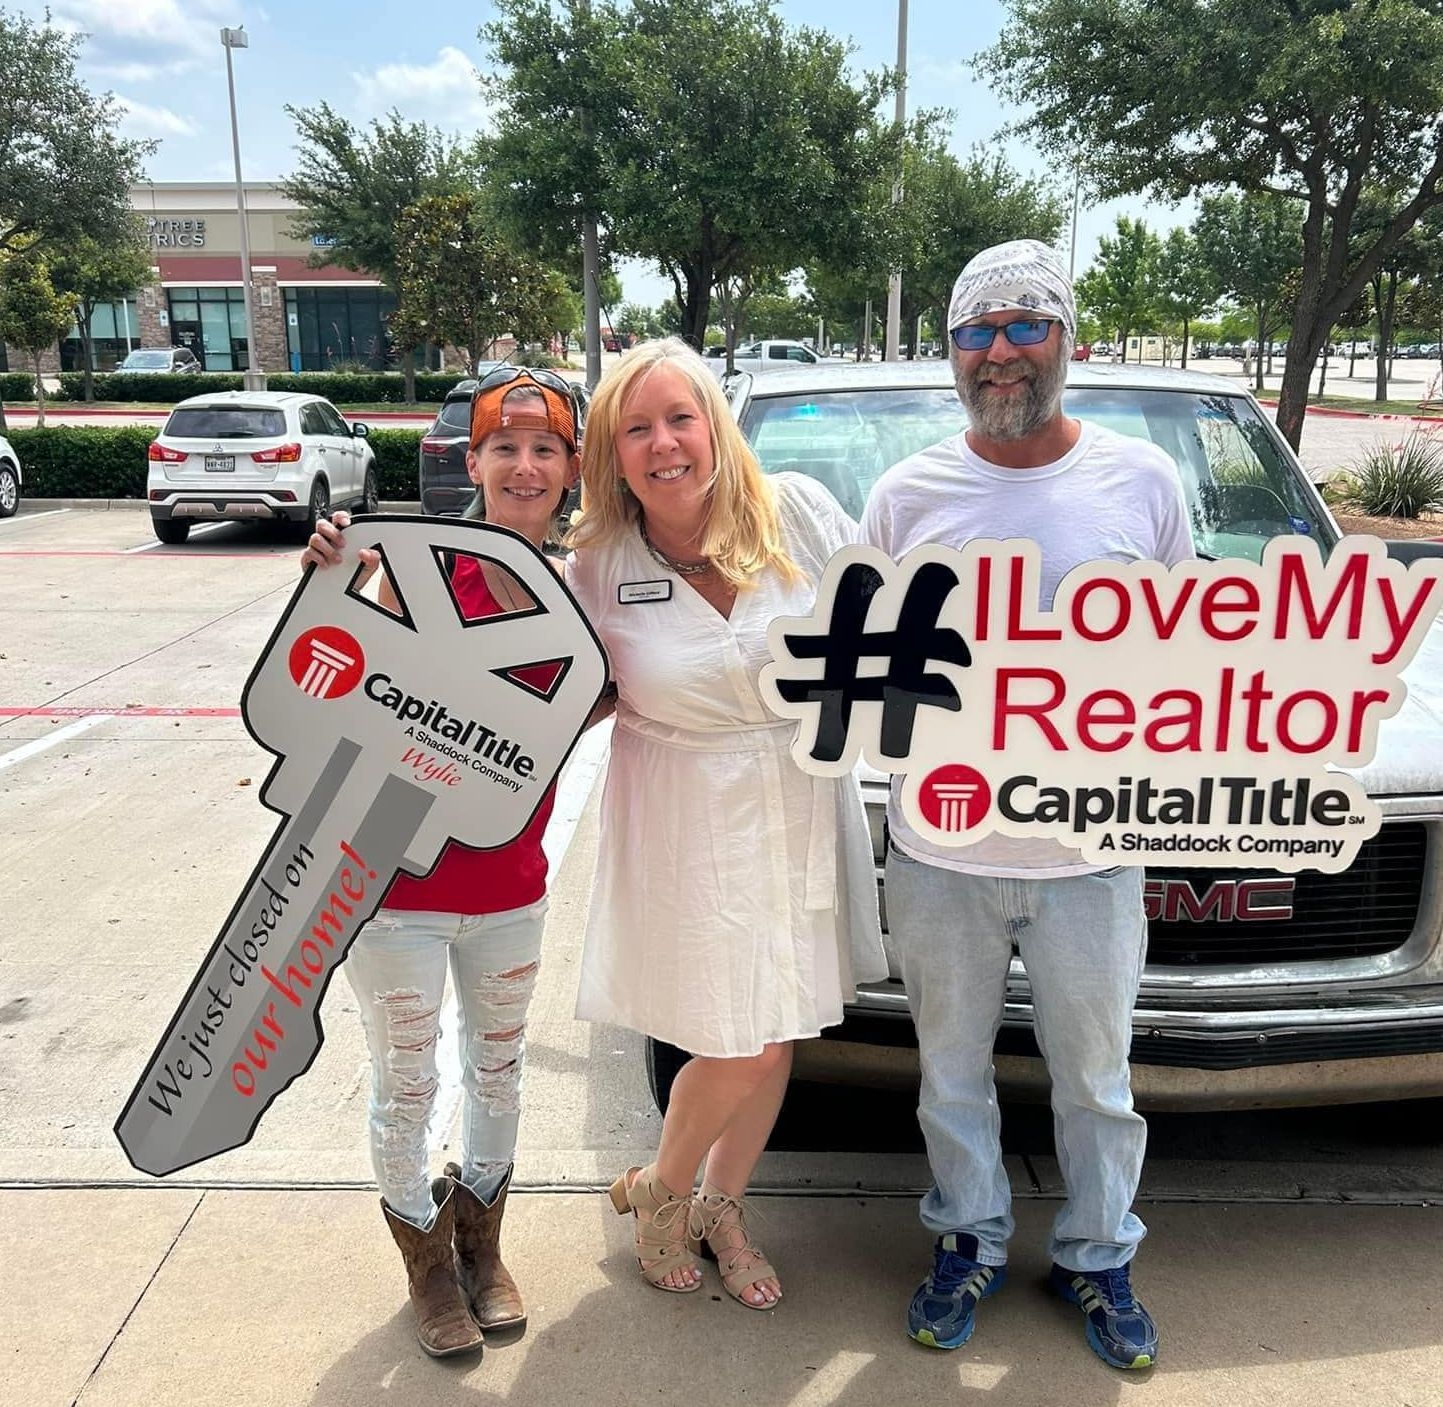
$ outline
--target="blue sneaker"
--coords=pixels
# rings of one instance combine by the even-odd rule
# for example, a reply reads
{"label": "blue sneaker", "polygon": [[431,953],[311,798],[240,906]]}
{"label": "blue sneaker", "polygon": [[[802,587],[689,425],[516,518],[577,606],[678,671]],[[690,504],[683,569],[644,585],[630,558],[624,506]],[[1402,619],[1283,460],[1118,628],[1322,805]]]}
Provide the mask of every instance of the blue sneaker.
{"label": "blue sneaker", "polygon": [[1000,1289],[1006,1278],[1006,1266],[983,1265],[976,1260],[978,1243],[974,1236],[950,1233],[938,1238],[935,1245],[933,1269],[914,1295],[908,1309],[908,1333],[916,1342],[938,1349],[957,1349],[969,1341],[975,1327],[975,1311],[978,1303]]}
{"label": "blue sneaker", "polygon": [[1124,1369],[1140,1369],[1155,1365],[1158,1352],[1158,1336],[1155,1323],[1143,1306],[1133,1297],[1128,1266],[1092,1272],[1073,1271],[1054,1263],[1051,1268],[1049,1285],[1060,1297],[1082,1309],[1086,1320],[1086,1338],[1093,1351],[1109,1365]]}

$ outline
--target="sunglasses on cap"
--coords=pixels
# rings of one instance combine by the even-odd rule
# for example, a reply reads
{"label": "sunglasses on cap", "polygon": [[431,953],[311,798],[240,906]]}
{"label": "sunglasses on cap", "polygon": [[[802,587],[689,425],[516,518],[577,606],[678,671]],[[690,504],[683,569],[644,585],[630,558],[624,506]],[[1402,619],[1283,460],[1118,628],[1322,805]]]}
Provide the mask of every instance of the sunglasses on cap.
{"label": "sunglasses on cap", "polygon": [[958,350],[968,352],[985,350],[991,347],[998,332],[1004,333],[1008,342],[1014,346],[1029,346],[1041,344],[1047,340],[1055,319],[1014,321],[1000,326],[974,323],[951,329],[951,339]]}
{"label": "sunglasses on cap", "polygon": [[477,382],[476,394],[505,385],[524,377],[539,385],[569,397],[573,389],[572,383],[550,370],[509,365],[502,365],[489,372]]}

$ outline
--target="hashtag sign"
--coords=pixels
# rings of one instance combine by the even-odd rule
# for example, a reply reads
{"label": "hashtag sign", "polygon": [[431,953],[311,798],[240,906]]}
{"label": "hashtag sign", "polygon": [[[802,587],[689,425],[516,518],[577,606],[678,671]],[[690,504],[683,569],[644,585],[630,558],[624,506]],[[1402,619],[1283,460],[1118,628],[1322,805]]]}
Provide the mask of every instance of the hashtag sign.
{"label": "hashtag sign", "polygon": [[[775,663],[764,672],[763,683],[779,701],[778,712],[801,719],[807,753],[814,762],[849,767],[868,742],[854,718],[854,704],[881,703],[877,743],[881,757],[900,761],[909,755],[919,705],[958,712],[963,704],[950,678],[930,667],[935,661],[965,668],[972,662],[968,644],[956,630],[938,624],[943,607],[959,579],[944,563],[925,563],[911,576],[894,628],[867,629],[886,578],[877,565],[851,560],[839,574],[829,610],[825,611],[820,594],[816,616],[801,630],[797,621],[781,621],[772,641]],[[820,677],[804,668],[817,659],[823,663]]]}

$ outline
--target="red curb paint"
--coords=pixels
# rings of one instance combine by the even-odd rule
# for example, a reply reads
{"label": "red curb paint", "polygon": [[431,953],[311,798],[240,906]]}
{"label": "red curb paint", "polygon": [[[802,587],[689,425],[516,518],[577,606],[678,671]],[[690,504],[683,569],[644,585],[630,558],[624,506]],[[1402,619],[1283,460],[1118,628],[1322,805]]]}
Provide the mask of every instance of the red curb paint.
{"label": "red curb paint", "polygon": [[[1375,413],[1355,411],[1324,407],[1309,406],[1304,415],[1335,418],[1436,424],[1443,428],[1443,419],[1438,416],[1412,415],[1393,413]],[[1259,399],[1260,406],[1276,409],[1278,404],[1277,400]]]}
{"label": "red curb paint", "polygon": [[110,718],[159,717],[217,718],[232,718],[241,716],[240,708],[148,707],[137,706],[116,708],[99,705],[92,707],[67,706],[59,707],[0,707],[0,717],[46,717],[54,719],[99,716]]}

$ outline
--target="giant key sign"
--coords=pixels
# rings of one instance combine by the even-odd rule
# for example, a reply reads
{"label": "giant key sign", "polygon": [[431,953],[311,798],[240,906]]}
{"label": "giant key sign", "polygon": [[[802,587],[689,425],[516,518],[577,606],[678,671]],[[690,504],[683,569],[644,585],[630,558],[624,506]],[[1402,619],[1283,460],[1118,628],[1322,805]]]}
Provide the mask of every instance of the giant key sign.
{"label": "giant key sign", "polygon": [[1062,842],[1097,866],[1171,864],[1339,871],[1382,821],[1378,807],[1348,772],[1374,757],[1380,723],[1400,709],[1407,691],[1400,675],[1443,606],[1443,560],[1395,563],[1377,539],[1345,538],[1325,563],[1311,538],[1287,537],[1269,542],[1260,561],[1086,562],[1064,577],[1047,608],[1039,600],[1040,552],[1030,540],[974,541],[961,550],[921,547],[897,564],[872,548],[846,548],[829,561],[812,617],[773,621],[761,688],[771,709],[800,723],[792,756],[805,771],[842,775],[859,760],[904,776],[898,800],[910,826],[934,845],[963,846],[992,833]]}
{"label": "giant key sign", "polygon": [[[247,1142],[273,1099],[310,1066],[323,1038],[317,1009],[330,977],[397,872],[426,875],[449,839],[482,850],[507,845],[530,824],[606,684],[605,654],[584,616],[547,560],[519,536],[501,528],[463,521],[381,516],[355,520],[347,543],[378,549],[400,607],[389,612],[362,592],[357,563],[307,572],[246,683],[241,706],[248,729],[278,759],[260,794],[265,805],[286,817],[232,910],[116,1124],[117,1136],[135,1167],[163,1175]],[[451,584],[454,572],[489,560],[504,569],[531,595],[527,609],[503,615],[469,617]]]}

